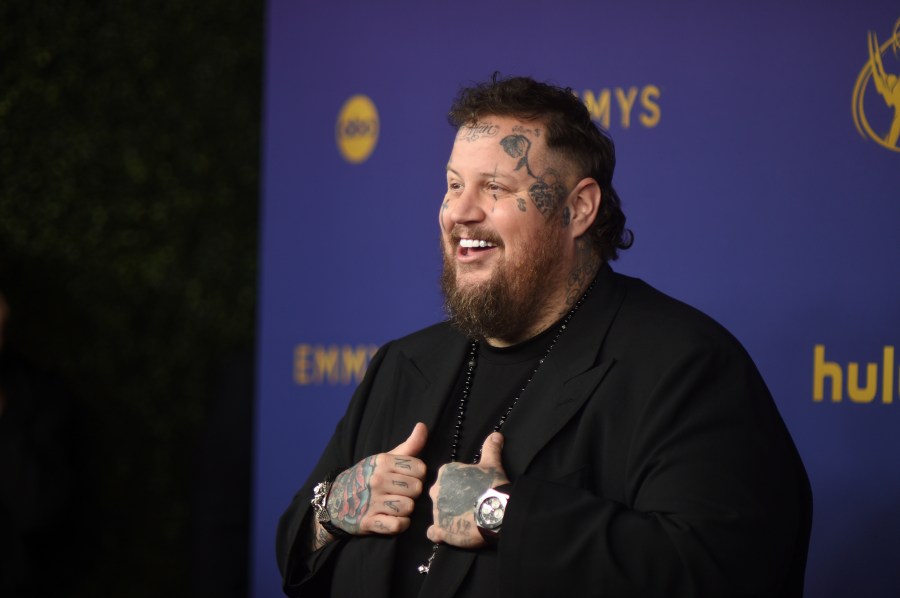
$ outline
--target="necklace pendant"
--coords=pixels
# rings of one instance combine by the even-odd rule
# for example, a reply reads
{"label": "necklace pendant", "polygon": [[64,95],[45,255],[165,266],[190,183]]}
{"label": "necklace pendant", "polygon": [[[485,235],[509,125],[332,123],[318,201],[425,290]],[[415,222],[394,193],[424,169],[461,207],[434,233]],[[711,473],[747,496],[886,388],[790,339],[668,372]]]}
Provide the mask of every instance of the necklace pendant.
{"label": "necklace pendant", "polygon": [[434,544],[431,554],[426,562],[418,566],[417,570],[419,574],[423,575],[427,575],[430,571],[432,565],[438,550],[438,544]]}

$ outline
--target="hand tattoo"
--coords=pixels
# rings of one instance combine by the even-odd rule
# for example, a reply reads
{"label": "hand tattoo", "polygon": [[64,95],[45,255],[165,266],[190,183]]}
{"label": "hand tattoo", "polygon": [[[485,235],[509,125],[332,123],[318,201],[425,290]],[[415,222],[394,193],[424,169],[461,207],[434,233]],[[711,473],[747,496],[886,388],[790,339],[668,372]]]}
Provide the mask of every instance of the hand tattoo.
{"label": "hand tattoo", "polygon": [[359,532],[360,524],[369,507],[370,495],[369,482],[376,465],[376,456],[371,456],[361,461],[351,468],[338,475],[333,484],[327,503],[327,507],[332,520],[339,521],[343,529],[351,534]]}
{"label": "hand tattoo", "polygon": [[312,550],[315,551],[323,547],[332,541],[332,536],[323,528],[319,526],[313,521],[313,524],[317,530],[313,539]]}
{"label": "hand tattoo", "polygon": [[485,471],[475,466],[450,463],[442,469],[437,505],[440,526],[449,529],[454,519],[474,511],[474,503],[478,496],[491,487],[496,475],[496,470]]}
{"label": "hand tattoo", "polygon": [[447,543],[461,547],[472,547],[479,543],[481,537],[473,533],[475,501],[484,491],[491,487],[498,476],[496,468],[485,470],[477,466],[451,463],[441,468],[438,493],[435,506],[437,513],[435,524],[445,531]]}

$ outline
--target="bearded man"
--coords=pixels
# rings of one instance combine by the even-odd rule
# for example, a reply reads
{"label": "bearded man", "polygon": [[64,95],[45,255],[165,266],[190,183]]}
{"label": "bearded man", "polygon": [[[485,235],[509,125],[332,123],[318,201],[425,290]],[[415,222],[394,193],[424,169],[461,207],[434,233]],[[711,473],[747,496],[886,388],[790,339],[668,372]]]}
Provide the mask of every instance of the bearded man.
{"label": "bearded man", "polygon": [[748,355],[730,334],[706,316],[634,279],[614,273],[608,264],[633,242],[612,183],[615,158],[612,141],[594,125],[586,108],[568,90],[522,78],[495,79],[461,91],[449,116],[458,133],[446,169],[447,191],[439,211],[443,262],[442,284],[449,320],[381,347],[316,467],[279,523],[277,553],[286,593],[292,596],[445,597],[579,595],[612,597],[801,596],[810,528],[811,494],[803,465],[765,385]]}

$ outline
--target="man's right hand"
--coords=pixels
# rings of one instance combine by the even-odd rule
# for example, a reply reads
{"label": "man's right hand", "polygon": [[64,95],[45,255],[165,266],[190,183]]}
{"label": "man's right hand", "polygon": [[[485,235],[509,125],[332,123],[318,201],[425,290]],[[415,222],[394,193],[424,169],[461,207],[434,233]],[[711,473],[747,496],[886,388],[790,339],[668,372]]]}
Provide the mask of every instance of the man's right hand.
{"label": "man's right hand", "polygon": [[427,438],[427,427],[421,422],[416,424],[408,439],[389,452],[368,457],[338,475],[333,482],[327,501],[327,508],[333,524],[347,532],[354,535],[380,534],[393,535],[401,533],[409,527],[415,500],[423,491],[426,466],[417,456],[425,446]]}

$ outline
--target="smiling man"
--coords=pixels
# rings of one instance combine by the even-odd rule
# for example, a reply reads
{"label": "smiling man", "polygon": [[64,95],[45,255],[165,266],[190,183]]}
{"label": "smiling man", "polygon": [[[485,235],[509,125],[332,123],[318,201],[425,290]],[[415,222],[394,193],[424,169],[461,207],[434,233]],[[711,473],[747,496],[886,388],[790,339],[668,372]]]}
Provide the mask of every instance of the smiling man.
{"label": "smiling man", "polygon": [[597,269],[600,257],[589,251],[578,252],[578,239],[584,237],[600,205],[601,192],[597,181],[579,173],[549,152],[541,128],[516,118],[495,116],[488,122],[475,121],[461,126],[447,169],[447,193],[440,214],[444,261],[442,285],[450,315],[459,328],[471,338],[484,338],[493,346],[507,346],[528,339],[548,327],[569,309]]}
{"label": "smiling man", "polygon": [[277,549],[286,593],[292,596],[549,596],[564,592],[592,596],[801,596],[811,516],[811,496],[804,468],[764,383],[740,343],[708,317],[634,279],[614,273],[608,264],[632,243],[612,181],[615,159],[613,145],[570,91],[525,78],[496,79],[461,91],[449,114],[457,133],[446,171],[447,190],[439,212],[443,266],[441,281],[449,320],[381,347],[314,471],[280,521]]}

